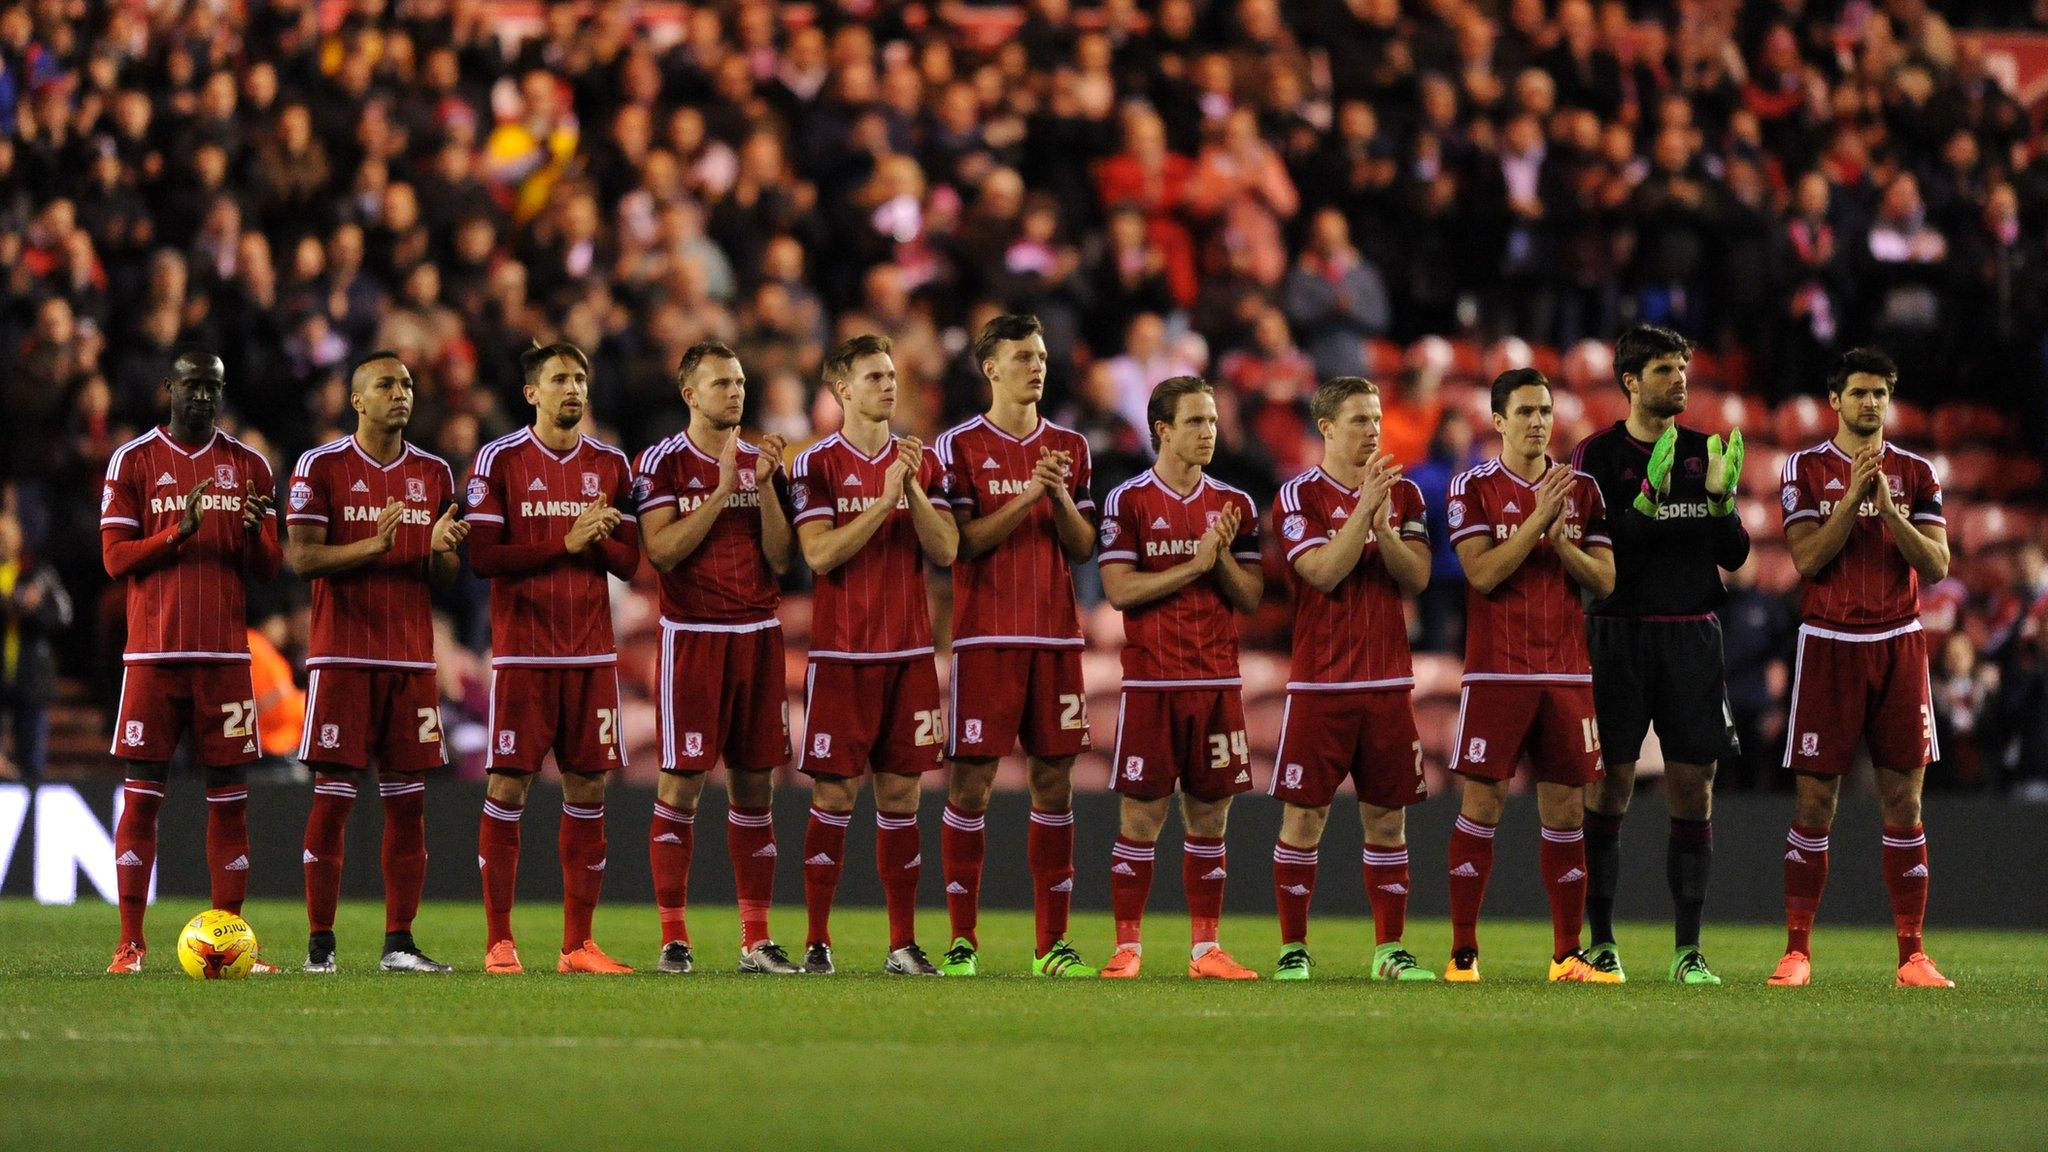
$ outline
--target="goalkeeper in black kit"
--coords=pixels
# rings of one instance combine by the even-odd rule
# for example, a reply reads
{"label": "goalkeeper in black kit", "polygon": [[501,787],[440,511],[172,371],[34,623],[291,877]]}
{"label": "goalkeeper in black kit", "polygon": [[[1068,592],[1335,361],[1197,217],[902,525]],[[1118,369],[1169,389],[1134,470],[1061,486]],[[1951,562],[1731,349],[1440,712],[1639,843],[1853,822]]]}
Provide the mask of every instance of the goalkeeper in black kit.
{"label": "goalkeeper in black kit", "polygon": [[1592,940],[1585,959],[1600,970],[1623,974],[1613,929],[1613,910],[1619,872],[1619,831],[1630,802],[1641,745],[1653,723],[1662,746],[1671,819],[1666,874],[1674,905],[1675,951],[1667,973],[1675,983],[1719,985],[1700,948],[1700,925],[1712,854],[1712,787],[1717,761],[1739,750],[1726,690],[1721,626],[1715,612],[1726,596],[1719,570],[1740,568],[1751,546],[1735,506],[1744,450],[1739,428],[1724,440],[1676,424],[1687,404],[1691,344],[1669,328],[1638,326],[1616,341],[1615,380],[1631,400],[1629,417],[1583,440],[1571,463],[1596,480],[1607,502],[1617,576],[1613,592],[1586,610],[1596,715],[1607,770],[1603,779],[1586,787],[1587,908]]}

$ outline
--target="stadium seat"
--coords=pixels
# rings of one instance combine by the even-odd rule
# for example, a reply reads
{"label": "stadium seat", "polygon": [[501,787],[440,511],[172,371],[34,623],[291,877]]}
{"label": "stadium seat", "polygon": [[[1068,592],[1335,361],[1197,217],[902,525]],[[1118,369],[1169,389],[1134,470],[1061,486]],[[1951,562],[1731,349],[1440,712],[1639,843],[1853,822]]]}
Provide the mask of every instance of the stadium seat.
{"label": "stadium seat", "polygon": [[1365,342],[1365,360],[1368,377],[1384,387],[1390,387],[1402,377],[1403,351],[1399,345],[1385,339],[1370,339]]}
{"label": "stadium seat", "polygon": [[1825,403],[1810,396],[1799,396],[1785,401],[1778,406],[1774,415],[1777,444],[1796,450],[1816,443],[1832,434],[1836,424],[1834,413]]}
{"label": "stadium seat", "polygon": [[1905,443],[1909,446],[1929,442],[1931,417],[1925,408],[1908,401],[1894,400],[1888,411],[1886,426],[1886,437]]}
{"label": "stadium seat", "polygon": [[1788,550],[1781,544],[1774,542],[1761,542],[1751,549],[1757,566],[1757,585],[1767,591],[1778,593],[1787,593],[1798,586],[1800,577]]}
{"label": "stadium seat", "polygon": [[1968,444],[2004,443],[2016,439],[2017,421],[2009,415],[1986,405],[1971,403],[1947,403],[1936,408],[1931,419],[1932,439],[1937,447],[1948,450]]}
{"label": "stadium seat", "polygon": [[1738,503],[1738,512],[1745,528],[1754,542],[1773,541],[1780,539],[1782,524],[1781,517],[1775,502],[1761,498],[1741,498]]}
{"label": "stadium seat", "polygon": [[1946,512],[1958,549],[1974,557],[1995,549],[2010,546],[2032,535],[2033,526],[2027,516],[2005,505],[1993,503],[1967,503],[1958,508],[1952,501]]}
{"label": "stadium seat", "polygon": [[[1994,487],[1994,475],[2003,464],[1999,455],[1987,448],[1966,447],[1947,454],[1944,461],[1939,453],[1936,458],[1936,476],[1946,491],[1968,496],[1974,496],[1986,493]],[[1946,473],[1940,465],[1946,462]]]}
{"label": "stadium seat", "polygon": [[1723,432],[1736,428],[1742,428],[1747,444],[1774,442],[1774,430],[1771,426],[1769,408],[1756,398],[1730,392],[1717,395],[1710,408],[1695,401],[1689,402],[1689,409],[1698,412],[1700,425],[1710,432]]}

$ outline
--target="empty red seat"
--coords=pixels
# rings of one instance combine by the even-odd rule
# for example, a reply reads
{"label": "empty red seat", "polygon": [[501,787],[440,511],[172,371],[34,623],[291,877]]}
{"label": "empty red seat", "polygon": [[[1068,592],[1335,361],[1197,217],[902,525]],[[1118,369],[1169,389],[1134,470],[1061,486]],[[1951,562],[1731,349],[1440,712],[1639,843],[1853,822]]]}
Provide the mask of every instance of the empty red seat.
{"label": "empty red seat", "polygon": [[1789,449],[1798,450],[1810,446],[1832,435],[1836,427],[1836,416],[1830,407],[1810,396],[1798,396],[1782,402],[1774,413],[1777,443]]}

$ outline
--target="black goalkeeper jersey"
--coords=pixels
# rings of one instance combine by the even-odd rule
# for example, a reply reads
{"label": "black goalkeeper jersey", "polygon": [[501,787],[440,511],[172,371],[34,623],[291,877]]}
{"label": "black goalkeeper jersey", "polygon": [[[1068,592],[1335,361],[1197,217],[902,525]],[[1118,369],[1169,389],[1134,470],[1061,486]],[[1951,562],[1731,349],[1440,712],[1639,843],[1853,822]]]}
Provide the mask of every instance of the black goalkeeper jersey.
{"label": "black goalkeeper jersey", "polygon": [[1750,541],[1738,513],[1710,515],[1706,487],[1707,435],[1680,426],[1668,494],[1653,520],[1634,508],[1634,500],[1641,491],[1653,444],[1633,438],[1623,420],[1584,439],[1573,454],[1572,466],[1593,476],[1606,500],[1616,568],[1613,594],[1589,604],[1589,615],[1621,617],[1696,616],[1714,612],[1726,597],[1719,570],[1738,568],[1748,556]]}

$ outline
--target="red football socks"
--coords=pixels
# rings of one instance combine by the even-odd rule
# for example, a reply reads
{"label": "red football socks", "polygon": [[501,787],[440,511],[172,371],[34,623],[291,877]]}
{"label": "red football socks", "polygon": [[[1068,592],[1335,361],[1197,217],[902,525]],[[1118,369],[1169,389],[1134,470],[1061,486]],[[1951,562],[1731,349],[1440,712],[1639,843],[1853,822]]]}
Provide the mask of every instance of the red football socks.
{"label": "red football socks", "polygon": [[1493,845],[1495,826],[1481,823],[1461,814],[1457,817],[1449,846],[1449,886],[1454,952],[1478,949],[1476,927],[1493,861]]}
{"label": "red football socks", "polygon": [[1134,841],[1119,834],[1112,849],[1111,883],[1113,915],[1118,946],[1140,943],[1145,904],[1153,881],[1155,844]]}
{"label": "red football socks", "polygon": [[331,932],[339,899],[344,858],[344,837],[346,822],[358,794],[353,780],[335,775],[316,776],[312,806],[307,822],[302,849],[306,905],[310,932]]}
{"label": "red football socks", "polygon": [[921,871],[921,855],[916,814],[890,814],[877,811],[876,855],[877,869],[883,886],[890,930],[890,951],[915,943],[916,894]]}
{"label": "red football socks", "polygon": [[1222,838],[1190,836],[1184,836],[1183,876],[1190,919],[1191,946],[1217,943],[1227,869],[1225,846]]}
{"label": "red football socks", "polygon": [[1308,916],[1316,879],[1319,854],[1318,848],[1295,848],[1282,841],[1276,841],[1273,856],[1273,882],[1283,944],[1305,943],[1307,939]]}
{"label": "red football socks", "polygon": [[942,868],[946,885],[946,899],[952,935],[957,938],[965,938],[978,948],[977,928],[979,892],[983,873],[986,848],[985,813],[969,812],[948,803],[944,811],[941,833]]}
{"label": "red football socks", "polygon": [[1579,951],[1587,885],[1585,840],[1582,828],[1557,829],[1543,827],[1540,861],[1545,887],[1550,900],[1553,924],[1553,960],[1559,960]]}
{"label": "red football socks", "polygon": [[426,781],[414,776],[379,781],[379,790],[385,814],[381,856],[385,889],[387,934],[410,931],[422,898],[427,864],[424,807]]}
{"label": "red football socks", "polygon": [[695,810],[675,808],[656,800],[650,827],[650,860],[663,944],[689,941],[686,919],[688,880],[694,845]]}
{"label": "red football socks", "polygon": [[207,852],[211,884],[211,901],[214,908],[239,914],[246,896],[248,871],[250,867],[246,807],[248,793],[245,785],[205,789],[208,803]]}
{"label": "red football socks", "polygon": [[144,943],[144,923],[157,851],[158,814],[164,795],[164,783],[145,779],[127,779],[122,790],[123,807],[115,832],[116,875],[122,943]]}
{"label": "red football socks", "polygon": [[1794,825],[1788,833],[1784,864],[1784,875],[1787,927],[1787,951],[1811,955],[1811,932],[1828,873],[1829,863],[1829,834],[1827,829],[1810,828]]}
{"label": "red football socks", "polygon": [[487,923],[487,944],[512,940],[511,913],[515,896],[520,847],[520,822],[524,805],[502,803],[487,798],[483,808],[478,849]]}
{"label": "red football socks", "polygon": [[1405,845],[1395,848],[1381,848],[1368,843],[1363,849],[1364,881],[1374,918],[1377,946],[1401,940],[1405,929],[1405,917],[1411,882],[1408,851]]}
{"label": "red football socks", "polygon": [[771,810],[734,807],[728,810],[728,852],[736,883],[742,931],[742,949],[747,950],[770,938],[769,917],[777,855],[775,832]]}
{"label": "red football socks", "polygon": [[1037,941],[1036,955],[1043,956],[1067,934],[1075,868],[1073,862],[1074,818],[1071,809],[1048,811],[1034,807],[1031,811],[1027,837],[1027,852],[1033,883]]}
{"label": "red football socks", "polygon": [[592,939],[592,919],[599,899],[607,850],[603,805],[573,805],[565,802],[558,840],[558,850],[563,874],[564,906],[563,952],[573,951]]}
{"label": "red football socks", "polygon": [[1903,964],[1915,954],[1923,951],[1923,924],[1929,885],[1928,854],[1923,826],[1917,824],[1909,827],[1884,826],[1882,842],[1883,865],[1897,932],[1899,962]]}
{"label": "red football socks", "polygon": [[831,944],[829,923],[837,886],[844,863],[844,845],[851,814],[827,812],[812,806],[805,839],[804,882],[809,925],[806,944]]}

